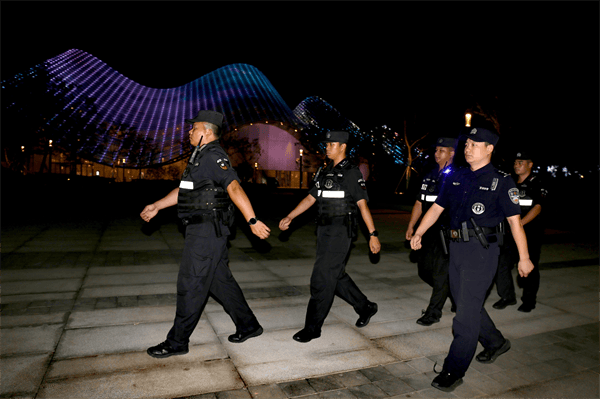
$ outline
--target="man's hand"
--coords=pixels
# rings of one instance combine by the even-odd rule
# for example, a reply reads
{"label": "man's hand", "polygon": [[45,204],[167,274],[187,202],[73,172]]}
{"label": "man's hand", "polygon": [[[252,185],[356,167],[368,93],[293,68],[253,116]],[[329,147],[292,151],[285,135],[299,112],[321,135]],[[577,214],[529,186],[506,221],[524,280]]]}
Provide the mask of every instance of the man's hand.
{"label": "man's hand", "polygon": [[414,232],[414,228],[412,227],[408,227],[405,236],[406,240],[411,240],[413,236]]}
{"label": "man's hand", "polygon": [[413,235],[410,241],[411,247],[414,250],[418,250],[422,247],[421,242],[421,235],[417,234]]}
{"label": "man's hand", "polygon": [[159,210],[157,206],[155,204],[151,204],[146,206],[143,210],[140,215],[143,220],[147,222],[148,222],[157,214]]}
{"label": "man's hand", "polygon": [[280,230],[284,231],[288,229],[290,224],[292,220],[290,217],[285,217],[280,221],[279,226]]}
{"label": "man's hand", "polygon": [[259,219],[256,224],[250,226],[252,232],[258,237],[262,239],[264,239],[268,238],[270,233],[270,229],[262,222]]}
{"label": "man's hand", "polygon": [[381,246],[379,239],[375,236],[371,236],[369,242],[370,249],[373,254],[376,254],[380,252]]}
{"label": "man's hand", "polygon": [[530,259],[529,258],[524,260],[520,260],[518,263],[518,271],[520,276],[523,277],[527,277],[534,268],[534,266]]}

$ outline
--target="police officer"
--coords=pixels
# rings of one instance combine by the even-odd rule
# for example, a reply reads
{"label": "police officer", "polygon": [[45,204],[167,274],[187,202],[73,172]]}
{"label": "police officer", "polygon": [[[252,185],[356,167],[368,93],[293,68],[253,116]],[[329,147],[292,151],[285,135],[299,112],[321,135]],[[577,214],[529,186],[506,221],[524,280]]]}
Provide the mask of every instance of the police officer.
{"label": "police officer", "polygon": [[355,324],[358,328],[366,326],[377,311],[377,304],[369,301],[345,271],[346,261],[352,240],[357,230],[356,215],[359,210],[370,233],[369,246],[372,253],[378,253],[381,247],[370,211],[367,205],[368,197],[364,180],[360,171],[346,156],[349,133],[344,131],[330,131],[325,136],[327,157],[332,161],[323,170],[319,170],[315,178],[315,185],[310,189],[308,194],[289,215],[281,220],[279,226],[281,230],[286,231],[293,219],[307,210],[316,202],[318,207],[317,226],[317,254],[310,282],[311,297],[309,301],[304,328],[293,336],[294,340],[305,343],[321,336],[321,328],[334,300],[335,294],[350,304],[360,317]]}
{"label": "police officer", "polygon": [[[529,312],[535,308],[537,294],[540,282],[539,263],[541,251],[543,232],[543,220],[541,214],[543,204],[547,195],[547,190],[539,177],[532,173],[533,164],[532,157],[529,153],[521,151],[516,154],[513,167],[516,177],[516,185],[519,191],[519,201],[522,223],[525,229],[530,257],[534,267],[533,271],[525,278],[517,276],[518,285],[523,288],[522,304],[517,310],[523,312]],[[501,299],[492,306],[497,309],[503,309],[507,306],[516,304],[516,295],[511,270],[518,259],[518,255],[512,235],[509,234],[501,251],[496,279],[497,292]]]}
{"label": "police officer", "polygon": [[184,248],[177,283],[177,303],[174,323],[164,342],[147,350],[148,355],[157,358],[188,354],[189,338],[196,326],[210,294],[218,300],[232,319],[236,327],[236,333],[227,337],[230,342],[239,343],[261,334],[263,330],[247,303],[241,290],[228,267],[227,237],[233,216],[232,200],[248,222],[253,233],[263,239],[267,238],[270,231],[268,227],[256,219],[251,203],[239,183],[239,178],[231,166],[227,155],[218,142],[223,120],[222,113],[202,109],[194,119],[185,119],[193,126],[189,132],[190,142],[195,148],[183,173],[179,187],[160,200],[145,207],[141,214],[142,220],[149,221],[163,208],[178,205],[178,214],[186,228]]}
{"label": "police officer", "polygon": [[525,278],[534,267],[529,258],[525,233],[521,223],[518,190],[511,176],[500,172],[491,164],[492,153],[499,138],[497,134],[487,129],[476,127],[468,132],[464,153],[469,166],[456,171],[447,178],[435,203],[425,215],[411,242],[412,249],[420,249],[422,236],[435,222],[446,208],[449,212],[450,224],[449,272],[450,288],[457,305],[457,311],[453,321],[453,340],[441,372],[432,382],[432,386],[447,392],[452,391],[459,385],[474,356],[478,340],[485,349],[475,357],[480,363],[493,363],[497,357],[510,349],[510,343],[496,327],[483,306],[486,294],[493,281],[497,269],[499,252],[497,226],[506,218],[516,243],[520,259],[518,266],[519,274]]}
{"label": "police officer", "polygon": [[[420,254],[418,262],[418,273],[422,280],[433,288],[429,304],[422,316],[415,322],[424,326],[429,326],[440,321],[444,304],[450,293],[448,278],[448,259],[447,250],[444,252],[445,238],[441,235],[442,223],[448,227],[447,218],[447,212],[444,212],[438,221],[425,234],[422,239],[423,250]],[[436,139],[435,161],[438,165],[423,178],[419,195],[413,207],[405,238],[410,241],[414,232],[414,226],[422,215],[426,213],[437,198],[444,179],[452,170],[451,166],[454,155],[455,139],[443,137]]]}

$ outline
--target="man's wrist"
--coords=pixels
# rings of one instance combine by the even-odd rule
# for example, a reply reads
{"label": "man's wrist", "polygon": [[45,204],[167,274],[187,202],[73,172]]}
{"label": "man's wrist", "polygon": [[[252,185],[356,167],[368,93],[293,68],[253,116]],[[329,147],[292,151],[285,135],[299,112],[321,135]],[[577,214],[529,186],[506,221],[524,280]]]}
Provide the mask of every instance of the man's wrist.
{"label": "man's wrist", "polygon": [[253,217],[248,220],[248,224],[251,226],[255,225],[258,221],[255,217]]}

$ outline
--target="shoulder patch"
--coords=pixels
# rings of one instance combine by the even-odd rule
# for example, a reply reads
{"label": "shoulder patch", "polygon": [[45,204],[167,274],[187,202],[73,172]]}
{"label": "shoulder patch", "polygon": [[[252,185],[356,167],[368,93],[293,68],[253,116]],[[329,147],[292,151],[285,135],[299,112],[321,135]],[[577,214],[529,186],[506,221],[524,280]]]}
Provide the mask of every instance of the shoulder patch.
{"label": "shoulder patch", "polygon": [[510,190],[509,188],[508,194],[510,199],[513,203],[518,205],[519,203],[519,190],[516,188],[511,188]]}
{"label": "shoulder patch", "polygon": [[358,182],[360,186],[363,190],[366,190],[366,184],[364,179],[363,178],[359,178],[361,179],[358,179]]}
{"label": "shoulder patch", "polygon": [[224,170],[228,170],[230,166],[230,164],[228,158],[218,158],[216,162],[219,167]]}

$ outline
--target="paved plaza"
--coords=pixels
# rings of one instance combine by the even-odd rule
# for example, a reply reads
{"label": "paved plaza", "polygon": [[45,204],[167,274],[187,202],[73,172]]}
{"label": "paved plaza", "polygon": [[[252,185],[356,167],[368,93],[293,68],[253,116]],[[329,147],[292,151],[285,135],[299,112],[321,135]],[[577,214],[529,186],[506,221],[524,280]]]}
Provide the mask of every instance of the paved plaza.
{"label": "paved plaza", "polygon": [[581,241],[576,235],[557,230],[548,230],[541,258],[541,285],[537,308],[530,313],[517,312],[518,304],[499,311],[490,307],[499,297],[493,288],[485,306],[498,327],[512,343],[512,349],[487,366],[474,360],[461,385],[452,393],[444,393],[430,386],[436,361],[439,370],[452,340],[450,303],[446,304],[441,322],[426,328],[415,323],[428,304],[431,288],[420,280],[403,238],[410,212],[399,209],[372,209],[382,244],[380,256],[369,255],[366,238],[361,235],[353,246],[347,271],[371,301],[377,302],[380,310],[362,330],[354,326],[357,316],[349,305],[336,298],[320,338],[304,345],[291,339],[293,334],[302,328],[309,296],[309,280],[315,256],[315,226],[305,217],[290,234],[282,234],[277,227],[282,212],[262,210],[260,216],[273,231],[266,243],[254,240],[240,227],[230,242],[230,267],[265,332],[239,345],[226,340],[236,329],[222,307],[211,298],[191,339],[189,354],[160,360],[147,356],[146,349],[163,341],[174,320],[177,272],[184,238],[174,218],[167,217],[145,225],[136,212],[101,213],[101,217],[71,218],[58,223],[53,219],[2,225],[1,397],[40,398],[401,398],[489,398],[599,398],[598,254],[596,245]]}

